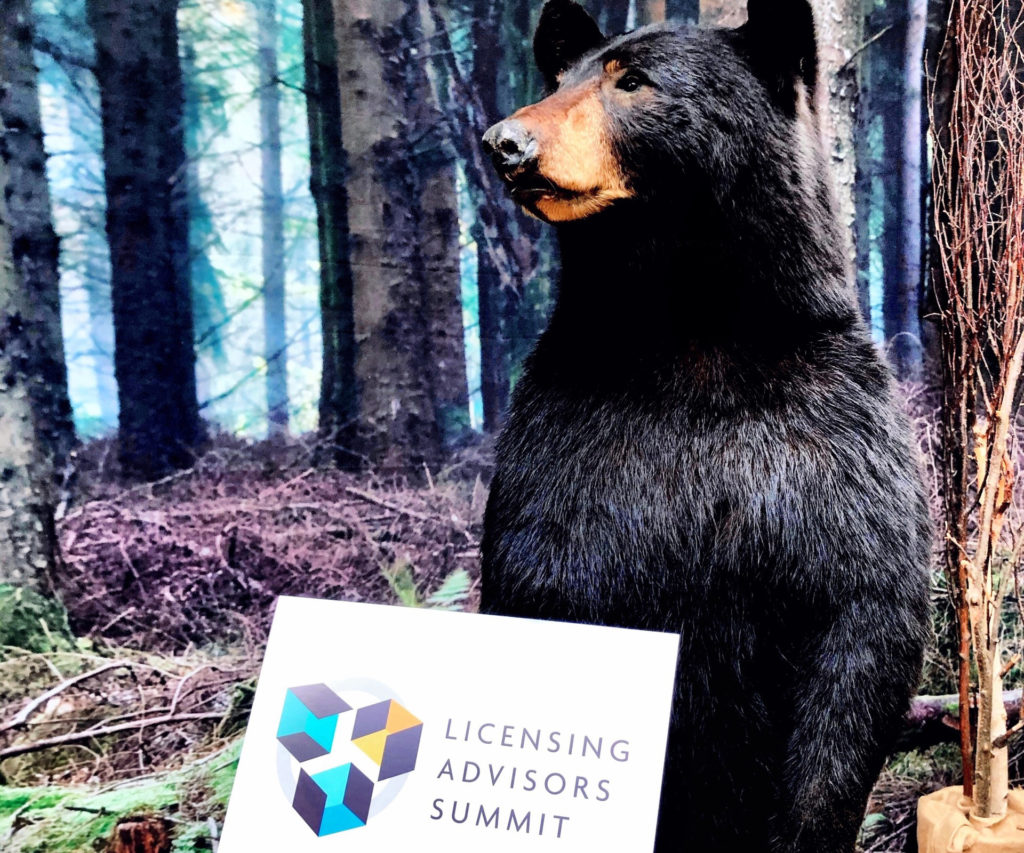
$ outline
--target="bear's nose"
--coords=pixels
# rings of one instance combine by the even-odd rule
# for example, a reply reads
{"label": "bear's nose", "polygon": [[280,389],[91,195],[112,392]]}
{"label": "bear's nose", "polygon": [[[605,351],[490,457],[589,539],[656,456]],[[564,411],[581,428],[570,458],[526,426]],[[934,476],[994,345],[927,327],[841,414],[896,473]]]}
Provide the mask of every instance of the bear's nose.
{"label": "bear's nose", "polygon": [[483,136],[483,144],[499,171],[511,173],[520,171],[537,157],[537,142],[523,123],[515,119],[507,119],[491,127]]}

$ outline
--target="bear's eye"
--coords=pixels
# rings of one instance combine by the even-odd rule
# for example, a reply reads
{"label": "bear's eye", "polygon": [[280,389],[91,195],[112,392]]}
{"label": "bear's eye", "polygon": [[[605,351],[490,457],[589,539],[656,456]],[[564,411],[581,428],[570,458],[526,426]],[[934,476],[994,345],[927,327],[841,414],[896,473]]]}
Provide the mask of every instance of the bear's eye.
{"label": "bear's eye", "polygon": [[623,74],[616,83],[616,87],[621,90],[629,93],[637,91],[645,85],[646,81],[644,77],[638,72],[630,70]]}

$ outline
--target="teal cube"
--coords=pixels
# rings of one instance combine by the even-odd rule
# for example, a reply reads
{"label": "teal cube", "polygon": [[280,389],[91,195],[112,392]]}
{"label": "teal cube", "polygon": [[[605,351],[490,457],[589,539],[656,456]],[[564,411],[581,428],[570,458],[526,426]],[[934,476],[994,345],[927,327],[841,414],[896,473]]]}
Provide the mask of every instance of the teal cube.
{"label": "teal cube", "polygon": [[328,754],[332,748],[340,714],[352,710],[350,706],[325,685],[316,684],[288,689],[286,694],[277,734],[278,739],[293,757],[302,762]]}
{"label": "teal cube", "polygon": [[301,770],[292,806],[312,830],[321,837],[364,826],[367,821],[373,793],[373,782],[353,764],[349,763],[312,775]]}

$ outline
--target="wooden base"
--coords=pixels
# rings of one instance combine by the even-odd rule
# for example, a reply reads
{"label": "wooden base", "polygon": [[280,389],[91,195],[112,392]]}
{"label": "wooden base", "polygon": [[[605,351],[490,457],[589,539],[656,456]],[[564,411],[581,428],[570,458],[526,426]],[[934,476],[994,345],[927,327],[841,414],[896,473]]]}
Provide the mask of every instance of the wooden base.
{"label": "wooden base", "polygon": [[920,799],[918,806],[918,826],[917,833],[919,853],[1022,853],[1024,849],[1024,790],[1014,790],[1009,793],[1008,808],[1004,816],[996,820],[981,819],[970,815],[971,801],[963,797],[962,786],[943,789]]}

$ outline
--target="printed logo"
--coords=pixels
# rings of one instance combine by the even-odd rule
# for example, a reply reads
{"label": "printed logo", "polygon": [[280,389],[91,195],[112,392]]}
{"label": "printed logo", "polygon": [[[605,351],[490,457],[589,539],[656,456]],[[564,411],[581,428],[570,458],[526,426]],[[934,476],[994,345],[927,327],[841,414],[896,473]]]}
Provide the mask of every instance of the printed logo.
{"label": "printed logo", "polygon": [[365,688],[353,691],[333,689],[325,683],[290,688],[286,692],[276,739],[290,758],[290,771],[282,776],[294,810],[317,835],[322,837],[365,826],[371,816],[384,808],[394,797],[404,778],[415,769],[423,723],[395,700],[389,698],[363,705],[360,700],[368,694]]}

